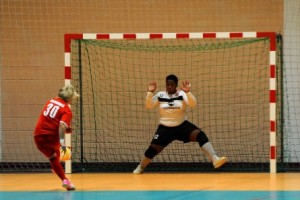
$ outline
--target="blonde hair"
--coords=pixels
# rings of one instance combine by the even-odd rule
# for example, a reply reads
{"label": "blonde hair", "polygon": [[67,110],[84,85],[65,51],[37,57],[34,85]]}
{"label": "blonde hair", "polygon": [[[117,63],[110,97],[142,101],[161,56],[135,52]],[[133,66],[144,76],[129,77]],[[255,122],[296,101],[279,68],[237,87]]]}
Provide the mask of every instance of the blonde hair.
{"label": "blonde hair", "polygon": [[73,85],[69,84],[68,84],[64,86],[59,90],[58,95],[58,97],[62,98],[63,100],[67,102],[73,99],[75,99],[79,97],[78,93],[75,90]]}

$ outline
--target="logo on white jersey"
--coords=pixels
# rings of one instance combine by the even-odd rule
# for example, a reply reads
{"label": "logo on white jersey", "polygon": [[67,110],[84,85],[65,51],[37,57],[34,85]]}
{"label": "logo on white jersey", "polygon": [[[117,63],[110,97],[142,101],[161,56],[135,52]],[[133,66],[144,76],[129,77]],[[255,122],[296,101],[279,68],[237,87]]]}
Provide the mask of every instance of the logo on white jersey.
{"label": "logo on white jersey", "polygon": [[174,106],[175,104],[175,102],[173,100],[172,102],[168,102],[169,107],[170,106]]}
{"label": "logo on white jersey", "polygon": [[158,139],[159,135],[157,134],[155,134],[153,138],[154,139]]}

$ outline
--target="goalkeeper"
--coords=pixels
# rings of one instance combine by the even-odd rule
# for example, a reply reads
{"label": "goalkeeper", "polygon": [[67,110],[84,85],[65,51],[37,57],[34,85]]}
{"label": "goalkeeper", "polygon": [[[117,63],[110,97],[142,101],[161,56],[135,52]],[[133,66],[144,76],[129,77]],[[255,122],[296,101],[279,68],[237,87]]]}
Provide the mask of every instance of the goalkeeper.
{"label": "goalkeeper", "polygon": [[70,125],[72,117],[72,112],[69,106],[73,100],[79,97],[72,85],[66,85],[60,89],[58,93],[58,97],[53,98],[48,101],[45,105],[40,115],[34,131],[34,140],[38,149],[49,159],[52,169],[62,181],[62,186],[68,190],[75,190],[75,186],[67,179],[62,166],[59,159],[60,155],[60,147],[65,147],[64,140],[65,133],[71,131]]}
{"label": "goalkeeper", "polygon": [[178,84],[178,78],[172,74],[166,77],[166,91],[160,91],[154,95],[153,93],[157,87],[157,82],[152,82],[149,84],[148,91],[146,98],[146,108],[149,109],[159,106],[160,119],[160,123],[148,149],[146,150],[140,163],[133,172],[135,174],[139,174],[143,173],[145,169],[155,156],[159,153],[174,140],[178,140],[185,143],[190,142],[198,142],[202,150],[209,158],[212,161],[214,168],[218,168],[227,162],[227,157],[218,157],[213,147],[205,133],[198,127],[187,120],[186,111],[186,106],[195,107],[197,102],[190,90],[191,84],[188,80],[182,82],[181,90],[177,90]]}

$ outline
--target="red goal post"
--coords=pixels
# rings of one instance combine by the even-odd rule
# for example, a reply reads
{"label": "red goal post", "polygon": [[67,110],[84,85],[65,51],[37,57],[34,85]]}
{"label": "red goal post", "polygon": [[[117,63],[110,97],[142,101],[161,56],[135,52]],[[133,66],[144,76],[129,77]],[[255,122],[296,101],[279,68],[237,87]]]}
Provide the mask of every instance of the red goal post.
{"label": "red goal post", "polygon": [[[270,110],[269,112],[270,122],[270,173],[277,173],[276,158],[276,83],[276,32],[192,32],[190,33],[92,33],[70,34],[65,34],[64,39],[64,45],[65,77],[65,84],[71,83],[71,44],[71,40],[86,39],[100,40],[119,39],[137,39],[135,40],[144,39],[191,39],[214,38],[219,39],[230,38],[269,38],[270,45],[269,54],[269,104]],[[65,162],[65,169],[66,173],[72,173],[72,160]],[[71,134],[67,134],[65,139],[67,146],[71,147]]]}

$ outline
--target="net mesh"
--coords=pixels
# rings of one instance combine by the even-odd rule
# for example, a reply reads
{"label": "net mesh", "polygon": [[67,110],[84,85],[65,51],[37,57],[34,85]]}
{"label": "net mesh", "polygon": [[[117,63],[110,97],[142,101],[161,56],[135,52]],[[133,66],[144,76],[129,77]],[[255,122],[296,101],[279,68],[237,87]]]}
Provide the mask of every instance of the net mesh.
{"label": "net mesh", "polygon": [[[217,153],[229,157],[230,163],[223,169],[238,170],[268,170],[269,156],[269,130],[270,126],[269,107],[269,40],[264,37],[254,39],[171,39],[137,40],[72,40],[71,47],[72,83],[76,88],[80,88],[81,98],[72,108],[74,112],[74,132],[72,137],[74,167],[83,168],[87,170],[114,171],[124,171],[131,170],[140,160],[144,152],[147,148],[156,130],[158,123],[158,109],[146,110],[144,103],[149,81],[158,81],[158,87],[157,91],[165,89],[165,77],[170,74],[175,74],[179,77],[179,81],[188,80],[192,83],[192,91],[198,102],[197,108],[188,109],[187,115],[189,120],[201,128],[207,134]],[[153,160],[150,170],[208,170],[212,168],[211,163],[200,150],[199,144],[174,141],[158,155]]]}

